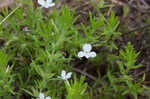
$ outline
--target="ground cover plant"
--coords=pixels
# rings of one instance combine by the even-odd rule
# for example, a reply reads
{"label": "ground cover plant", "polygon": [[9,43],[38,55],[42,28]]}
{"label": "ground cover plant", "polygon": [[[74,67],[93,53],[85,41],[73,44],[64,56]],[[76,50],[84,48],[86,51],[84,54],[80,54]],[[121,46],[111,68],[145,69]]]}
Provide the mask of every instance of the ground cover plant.
{"label": "ground cover plant", "polygon": [[[102,0],[93,8],[96,14],[92,12],[88,11],[88,20],[87,24],[82,23],[78,24],[79,20],[82,15],[76,15],[77,9],[72,9],[67,5],[61,5],[60,9],[55,8],[56,4],[60,2],[59,0],[54,1],[48,0],[37,0],[38,7],[34,5],[36,4],[30,0],[26,0],[22,1],[18,1],[14,7],[6,7],[1,9],[0,20],[0,98],[3,99],[141,99],[150,99],[150,89],[148,85],[144,84],[148,75],[144,72],[137,80],[133,72],[143,67],[143,64],[138,63],[137,60],[140,56],[142,52],[141,50],[136,50],[132,44],[132,41],[127,41],[123,47],[119,47],[116,41],[123,35],[125,28],[118,29],[121,21],[114,11],[110,11],[109,16],[104,13],[107,8],[113,7],[113,4],[107,4]],[[128,13],[128,8],[124,7],[124,18]]]}

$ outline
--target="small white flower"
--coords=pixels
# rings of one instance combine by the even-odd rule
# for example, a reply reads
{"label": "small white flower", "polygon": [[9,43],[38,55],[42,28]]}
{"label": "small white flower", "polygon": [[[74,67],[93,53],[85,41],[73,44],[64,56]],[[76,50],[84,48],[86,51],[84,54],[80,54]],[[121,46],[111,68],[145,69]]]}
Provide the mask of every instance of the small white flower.
{"label": "small white flower", "polygon": [[10,67],[8,64],[6,71],[7,73],[9,71]]}
{"label": "small white flower", "polygon": [[84,57],[88,58],[93,57],[91,58],[96,57],[96,54],[93,50],[91,53],[92,48],[91,44],[84,44],[83,47],[83,51],[81,51],[78,53],[78,57]]}
{"label": "small white flower", "polygon": [[70,72],[66,74],[66,71],[64,70],[62,70],[61,75],[61,77],[58,77],[64,80],[70,79],[72,74],[72,72]]}
{"label": "small white flower", "polygon": [[43,7],[48,8],[56,5],[55,4],[55,3],[52,2],[52,0],[38,0],[38,3]]}
{"label": "small white flower", "polygon": [[45,98],[44,94],[42,93],[40,93],[39,96],[40,99],[51,99],[51,97],[49,97],[49,96]]}

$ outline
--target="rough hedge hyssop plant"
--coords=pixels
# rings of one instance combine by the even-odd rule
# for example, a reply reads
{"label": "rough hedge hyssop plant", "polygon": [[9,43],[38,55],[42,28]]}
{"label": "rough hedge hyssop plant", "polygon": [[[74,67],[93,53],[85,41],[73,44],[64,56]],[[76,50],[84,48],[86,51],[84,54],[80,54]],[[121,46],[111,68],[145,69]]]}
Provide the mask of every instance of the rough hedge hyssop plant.
{"label": "rough hedge hyssop plant", "polygon": [[[112,11],[110,17],[106,18],[102,15],[98,16],[93,16],[91,12],[89,15],[89,23],[87,27],[83,24],[79,25],[74,25],[74,24],[78,18],[74,16],[76,10],[71,10],[66,6],[62,6],[59,11],[54,8],[50,11],[45,14],[43,11],[43,7],[45,8],[54,7],[55,3],[51,0],[38,0],[39,6],[38,8],[34,9],[33,5],[32,0],[24,0],[24,3],[22,0],[22,6],[17,5],[17,9],[12,8],[13,13],[12,14],[8,8],[2,9],[2,15],[0,15],[0,20],[3,20],[2,24],[0,24],[0,41],[2,41],[0,48],[0,97],[3,99],[10,99],[15,98],[19,99],[22,95],[23,96],[29,99],[124,99],[126,95],[130,95],[137,99],[138,99],[138,95],[146,95],[142,92],[150,89],[147,87],[142,85],[142,82],[145,80],[144,77],[135,82],[133,75],[129,73],[132,70],[142,66],[136,64],[136,58],[140,53],[135,51],[131,44],[132,43],[128,43],[125,49],[121,49],[119,55],[111,53],[114,50],[119,50],[113,41],[122,34],[116,30],[119,24],[119,20]],[[73,71],[74,66],[73,61],[77,61],[75,60],[88,62],[98,65],[105,64],[106,72],[104,76],[99,75],[96,81],[92,81],[88,82],[87,77],[80,76],[77,72]],[[105,51],[93,50],[100,49],[105,47]]]}

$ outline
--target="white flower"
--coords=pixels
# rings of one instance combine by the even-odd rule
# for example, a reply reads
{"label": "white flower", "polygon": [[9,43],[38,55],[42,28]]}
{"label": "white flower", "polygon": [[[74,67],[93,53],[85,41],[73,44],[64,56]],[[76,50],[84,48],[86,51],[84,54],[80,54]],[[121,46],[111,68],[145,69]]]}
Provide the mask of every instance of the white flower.
{"label": "white flower", "polygon": [[38,0],[38,3],[43,7],[48,8],[56,5],[55,4],[55,3],[52,2],[52,0]]}
{"label": "white flower", "polygon": [[72,72],[70,72],[66,74],[66,71],[64,70],[62,70],[61,75],[61,77],[58,77],[64,80],[70,79],[72,74]]}
{"label": "white flower", "polygon": [[93,57],[91,58],[96,57],[96,54],[93,50],[91,53],[92,48],[91,44],[84,44],[83,47],[83,51],[81,51],[78,53],[78,57],[84,57],[88,58]]}
{"label": "white flower", "polygon": [[7,73],[9,71],[10,67],[8,64],[6,71]]}
{"label": "white flower", "polygon": [[39,96],[40,99],[51,99],[51,97],[49,97],[49,96],[45,98],[44,94],[42,93],[40,93]]}

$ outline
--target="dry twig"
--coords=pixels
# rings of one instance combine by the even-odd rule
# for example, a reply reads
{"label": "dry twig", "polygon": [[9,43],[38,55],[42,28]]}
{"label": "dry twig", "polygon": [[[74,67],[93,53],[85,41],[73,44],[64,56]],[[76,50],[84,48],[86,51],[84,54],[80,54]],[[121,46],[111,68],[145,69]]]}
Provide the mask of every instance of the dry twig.
{"label": "dry twig", "polygon": [[98,79],[92,75],[80,70],[81,69],[73,68],[74,71],[80,73],[85,76],[86,76],[95,81]]}

